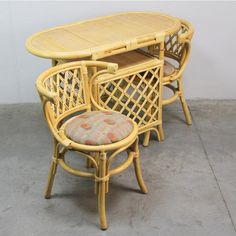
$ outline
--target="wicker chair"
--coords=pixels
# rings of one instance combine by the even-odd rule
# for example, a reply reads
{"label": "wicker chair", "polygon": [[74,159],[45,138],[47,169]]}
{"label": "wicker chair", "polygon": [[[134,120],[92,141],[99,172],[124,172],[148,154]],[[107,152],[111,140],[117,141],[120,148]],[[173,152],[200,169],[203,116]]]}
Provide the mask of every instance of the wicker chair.
{"label": "wicker chair", "polygon": [[[163,106],[175,102],[179,97],[181,102],[183,109],[187,125],[188,124],[192,124],[192,121],[188,106],[184,97],[183,87],[182,82],[182,76],[188,61],[191,47],[191,41],[194,31],[192,25],[186,21],[181,19],[181,28],[177,33],[170,35],[165,38],[164,51],[165,61],[164,66],[164,70],[163,85],[168,88],[173,92],[173,96],[167,99],[163,99]],[[150,53],[156,55],[160,52],[157,51],[160,49],[157,47],[150,47]],[[175,87],[174,82],[178,83]]]}
{"label": "wicker chair", "polygon": [[[87,61],[80,61],[59,65],[52,68],[40,75],[36,83],[36,86],[41,99],[46,120],[53,136],[54,144],[52,160],[45,194],[45,198],[50,198],[54,179],[58,164],[66,171],[73,175],[95,179],[95,192],[98,196],[98,207],[100,219],[100,229],[108,229],[105,208],[105,195],[108,191],[109,178],[114,175],[124,171],[133,162],[138,183],[142,192],[147,194],[147,189],[143,180],[139,160],[138,137],[138,127],[136,123],[129,118],[115,111],[108,111],[98,105],[95,101],[91,92],[92,89],[89,83],[88,74],[88,69],[96,67],[100,69],[94,74],[92,80],[99,76],[116,72],[117,65],[112,63]],[[65,161],[65,155],[67,151],[75,151],[79,153],[93,164],[94,168],[94,172],[88,172],[77,170],[69,166]],[[117,154],[127,149],[128,158],[123,161],[120,165],[112,169],[111,164]],[[98,109],[95,111],[90,111],[94,105]]]}

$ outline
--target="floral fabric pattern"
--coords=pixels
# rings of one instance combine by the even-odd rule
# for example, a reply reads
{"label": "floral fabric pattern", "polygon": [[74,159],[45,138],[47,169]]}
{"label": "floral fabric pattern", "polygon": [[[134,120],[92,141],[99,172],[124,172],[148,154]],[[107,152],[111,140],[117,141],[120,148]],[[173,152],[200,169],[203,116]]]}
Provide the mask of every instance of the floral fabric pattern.
{"label": "floral fabric pattern", "polygon": [[110,144],[122,140],[128,136],[132,132],[133,128],[133,124],[131,120],[126,116],[116,112],[110,111],[93,111],[89,112],[86,112],[71,119],[71,121],[66,125],[65,129],[65,133],[67,137],[75,142],[82,144],[91,145],[101,145]]}

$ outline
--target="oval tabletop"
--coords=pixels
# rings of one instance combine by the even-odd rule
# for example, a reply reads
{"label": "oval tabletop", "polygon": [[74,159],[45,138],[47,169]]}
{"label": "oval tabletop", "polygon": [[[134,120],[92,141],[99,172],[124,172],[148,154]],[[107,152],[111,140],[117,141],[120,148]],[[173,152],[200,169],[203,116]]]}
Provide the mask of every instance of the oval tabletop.
{"label": "oval tabletop", "polygon": [[57,59],[69,59],[89,57],[98,51],[105,50],[117,46],[125,44],[127,45],[142,38],[153,37],[157,37],[157,35],[167,35],[176,32],[180,27],[180,21],[176,18],[164,14],[149,12],[130,12],[128,13],[122,13],[78,22],[53,28],[34,34],[27,40],[26,45],[28,51],[37,56],[46,58]]}

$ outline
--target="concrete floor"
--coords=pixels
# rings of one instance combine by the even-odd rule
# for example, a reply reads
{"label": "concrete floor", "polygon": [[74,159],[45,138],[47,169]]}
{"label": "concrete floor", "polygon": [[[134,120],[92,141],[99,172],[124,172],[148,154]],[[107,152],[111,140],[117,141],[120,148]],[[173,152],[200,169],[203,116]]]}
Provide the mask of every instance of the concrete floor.
{"label": "concrete floor", "polygon": [[[236,236],[236,208],[236,101],[191,101],[189,103],[194,122],[192,126],[187,126],[183,121],[183,117],[179,105],[174,105],[164,111],[164,128],[166,137],[165,141],[159,143],[153,139],[148,148],[141,147],[141,161],[143,169],[143,175],[149,190],[147,196],[138,192],[138,188],[133,171],[133,167],[111,179],[111,188],[107,198],[107,214],[110,228],[106,231],[100,231],[98,227],[97,201],[93,191],[93,182],[89,180],[71,176],[59,169],[57,174],[53,191],[53,198],[49,200],[43,199],[43,193],[47,177],[51,152],[51,138],[43,118],[40,104],[10,105],[0,105],[0,112],[0,232],[1,236],[36,236],[115,235],[124,235],[199,236]],[[76,160],[75,155],[70,155],[72,165],[79,164],[84,168],[84,161]]]}

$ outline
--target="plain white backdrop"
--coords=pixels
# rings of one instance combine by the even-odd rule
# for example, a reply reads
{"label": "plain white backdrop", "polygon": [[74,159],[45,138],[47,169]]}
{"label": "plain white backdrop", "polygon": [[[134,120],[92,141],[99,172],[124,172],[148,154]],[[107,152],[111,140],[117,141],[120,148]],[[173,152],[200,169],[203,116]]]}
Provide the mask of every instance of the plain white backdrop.
{"label": "plain white backdrop", "polygon": [[192,50],[190,60],[184,75],[184,83],[186,98],[191,99],[236,99],[236,77],[235,72],[236,66],[235,62],[236,48],[236,2],[190,2],[154,1],[150,2],[146,1],[97,1],[71,2],[67,1],[59,2],[0,2],[0,75],[0,103],[18,103],[39,102],[38,95],[35,88],[35,81],[38,75],[51,65],[49,60],[37,57],[30,54],[25,48],[25,40],[33,33],[55,26],[98,16],[107,15],[118,12],[129,11],[156,11],[183,18],[189,21],[194,25],[195,31],[192,44]]}

